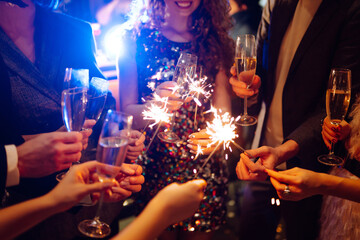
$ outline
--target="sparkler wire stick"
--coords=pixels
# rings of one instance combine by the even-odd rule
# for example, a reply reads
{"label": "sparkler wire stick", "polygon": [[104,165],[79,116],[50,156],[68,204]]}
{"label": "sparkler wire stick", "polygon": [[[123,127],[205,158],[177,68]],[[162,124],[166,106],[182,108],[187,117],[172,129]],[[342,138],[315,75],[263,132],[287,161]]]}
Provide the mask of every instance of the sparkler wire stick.
{"label": "sparkler wire stick", "polygon": [[145,154],[147,153],[153,141],[157,134],[157,132],[158,132],[160,127],[162,123],[162,121],[160,121],[156,130],[148,145],[146,149]]}
{"label": "sparkler wire stick", "polygon": [[[197,103],[195,108],[194,123],[194,129],[196,132],[197,128],[197,119],[196,121],[197,113],[198,105]],[[199,93],[197,93],[197,98],[199,98]]]}
{"label": "sparkler wire stick", "polygon": [[210,159],[216,151],[218,148],[222,143],[223,142],[219,142],[215,148],[210,154],[207,159],[206,159],[204,163],[196,173],[194,177],[195,178],[197,178],[199,173],[200,173],[200,172],[205,166]]}
{"label": "sparkler wire stick", "polygon": [[233,141],[232,142],[234,145],[236,147],[240,150],[245,154],[251,158],[255,158],[250,154],[242,147]]}

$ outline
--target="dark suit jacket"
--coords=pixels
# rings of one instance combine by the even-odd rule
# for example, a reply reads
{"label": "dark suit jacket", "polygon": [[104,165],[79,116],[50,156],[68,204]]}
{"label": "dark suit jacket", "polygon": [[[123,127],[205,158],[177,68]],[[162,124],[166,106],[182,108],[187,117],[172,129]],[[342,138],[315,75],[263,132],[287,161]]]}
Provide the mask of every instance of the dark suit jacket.
{"label": "dark suit jacket", "polygon": [[[288,162],[288,167],[297,166],[318,171],[326,169],[315,160],[319,154],[327,150],[321,138],[321,130],[320,121],[326,116],[325,107],[325,95],[330,69],[334,67],[348,68],[352,70],[352,100],[358,91],[360,79],[360,8],[358,0],[323,0],[300,44],[293,58],[283,92],[282,100],[283,104],[283,134],[285,139],[294,139],[300,146],[300,152],[296,158]],[[261,92],[268,110],[272,100],[275,88],[275,73],[281,42],[296,9],[297,0],[271,0],[272,4],[268,5],[272,8],[269,22],[263,18],[260,24],[258,37],[259,43],[258,55],[259,63],[259,72],[263,80]]]}
{"label": "dark suit jacket", "polygon": [[[317,171],[327,171],[328,167],[317,162],[317,156],[328,151],[321,137],[321,128],[320,121],[326,116],[325,107],[325,97],[330,69],[334,67],[348,68],[352,70],[352,100],[358,91],[360,78],[360,0],[323,0],[298,47],[291,64],[284,88],[282,99],[283,106],[282,111],[284,141],[290,139],[294,140],[300,145],[300,151],[297,156],[287,162],[288,169],[296,166]],[[262,78],[262,86],[260,94],[266,104],[268,111],[275,91],[275,71],[282,40],[295,11],[298,0],[269,0],[270,4],[263,10],[271,13],[269,19],[262,18],[258,32],[258,72]],[[316,196],[297,202],[291,202],[283,201],[281,205],[286,223],[287,239],[316,239],[319,228],[319,218],[322,200],[320,196]]]}
{"label": "dark suit jacket", "polygon": [[[31,63],[13,43],[5,33],[0,29],[0,55],[3,59],[6,67],[5,71],[9,76],[10,80],[6,90],[0,89],[7,97],[6,108],[10,114],[4,114],[4,120],[12,123],[14,128],[22,135],[55,131],[63,125],[61,113],[61,95],[65,70],[66,67],[89,69],[90,78],[94,76],[103,77],[96,64],[94,53],[95,46],[90,25],[72,17],[42,9],[37,7],[35,21],[35,40],[36,60],[35,64]],[[76,235],[81,236],[77,229],[77,225],[82,219],[94,217],[95,208],[78,208],[56,215],[24,234],[18,239],[73,239]],[[45,194],[57,184],[54,174],[43,178],[38,179],[30,178],[21,178],[19,186],[8,188],[10,196],[6,204],[10,205]],[[122,208],[118,206],[106,212],[106,206],[104,216],[106,222],[110,223]],[[115,104],[114,98],[109,94],[107,106]]]}

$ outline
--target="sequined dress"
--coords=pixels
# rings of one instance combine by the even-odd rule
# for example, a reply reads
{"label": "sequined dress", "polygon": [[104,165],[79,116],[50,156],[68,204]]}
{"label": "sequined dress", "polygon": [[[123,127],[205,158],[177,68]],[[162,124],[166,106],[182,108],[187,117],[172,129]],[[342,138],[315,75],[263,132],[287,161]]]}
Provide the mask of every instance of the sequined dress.
{"label": "sequined dress", "polygon": [[[143,185],[142,190],[137,196],[137,206],[144,207],[151,198],[155,196],[157,192],[167,185],[173,182],[177,182],[182,183],[194,179],[194,170],[198,171],[206,158],[206,155],[193,160],[194,155],[190,153],[190,149],[186,146],[189,134],[194,133],[194,116],[196,103],[192,101],[183,105],[176,113],[174,132],[181,138],[181,141],[175,144],[166,143],[161,141],[156,137],[149,150],[138,159],[138,163],[142,165],[144,169],[145,182]],[[136,57],[138,74],[139,104],[151,96],[152,91],[149,85],[172,80],[172,76],[181,51],[188,50],[191,48],[191,43],[180,43],[171,41],[162,36],[158,30],[143,30],[137,40],[137,50]],[[219,152],[210,160],[198,176],[207,180],[207,187],[205,191],[205,196],[200,205],[200,209],[192,217],[170,227],[170,229],[180,229],[184,231],[210,231],[216,229],[225,222],[227,187],[228,175],[225,161],[222,153]],[[201,98],[203,105],[198,108],[197,115],[198,128],[203,129],[209,114],[204,114],[204,111],[209,109],[210,103]],[[156,128],[156,126],[152,129],[148,128],[146,131],[146,147]],[[160,127],[160,131],[165,130]]]}

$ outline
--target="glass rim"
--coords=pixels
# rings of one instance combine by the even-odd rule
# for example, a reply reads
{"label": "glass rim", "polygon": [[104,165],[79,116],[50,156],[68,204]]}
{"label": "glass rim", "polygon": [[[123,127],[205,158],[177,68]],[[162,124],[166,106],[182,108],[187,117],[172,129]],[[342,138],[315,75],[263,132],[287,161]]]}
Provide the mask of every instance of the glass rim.
{"label": "glass rim", "polygon": [[86,87],[76,87],[72,88],[65,89],[61,92],[66,93],[72,93],[83,92],[87,92],[88,90],[88,88]]}
{"label": "glass rim", "polygon": [[345,68],[335,67],[337,68],[331,68],[331,72],[337,71],[340,72],[350,72],[351,74],[351,69]]}

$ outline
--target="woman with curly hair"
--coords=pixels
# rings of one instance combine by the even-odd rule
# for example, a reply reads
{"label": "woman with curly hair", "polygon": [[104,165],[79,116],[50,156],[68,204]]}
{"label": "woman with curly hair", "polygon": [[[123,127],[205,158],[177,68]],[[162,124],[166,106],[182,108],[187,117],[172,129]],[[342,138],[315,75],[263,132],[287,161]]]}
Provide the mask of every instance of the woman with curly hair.
{"label": "woman with curly hair", "polygon": [[[231,22],[228,16],[229,6],[227,0],[190,0],[184,1],[176,0],[152,0],[142,1],[137,0],[132,2],[132,10],[129,22],[133,27],[122,57],[118,61],[120,77],[120,103],[122,110],[133,115],[136,128],[143,129],[146,125],[141,114],[148,104],[142,100],[151,97],[152,91],[148,86],[155,81],[157,93],[163,96],[168,96],[170,91],[165,91],[176,83],[171,82],[177,60],[181,52],[185,51],[196,55],[209,84],[213,84],[213,93],[208,102],[199,107],[197,115],[198,129],[205,129],[205,121],[211,117],[203,113],[210,108],[210,104],[227,112],[230,112],[230,95],[227,71],[232,65],[234,53],[233,42],[227,33],[231,26]],[[175,111],[175,122],[173,130],[181,139],[175,143],[165,143],[156,137],[149,150],[142,155],[141,161],[146,179],[144,189],[137,198],[139,205],[144,206],[160,189],[173,182],[184,182],[194,178],[194,171],[202,166],[206,157],[194,160],[192,152],[197,150],[197,143],[202,142],[205,147],[208,140],[202,132],[195,133],[194,125],[195,105],[194,101],[189,101],[180,106],[177,94],[171,94],[172,101],[167,106]],[[227,194],[227,175],[226,164],[221,153],[217,152],[201,172],[199,176],[207,181],[208,185],[205,192],[205,196],[200,208],[193,217],[174,225],[167,231],[163,233],[160,239],[175,239],[175,234],[183,238],[209,239],[214,231],[224,223],[226,210],[225,201]],[[148,142],[154,133],[151,129],[146,128]]]}

